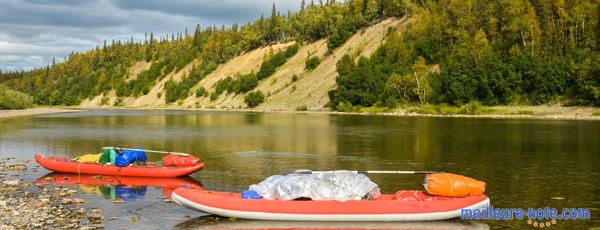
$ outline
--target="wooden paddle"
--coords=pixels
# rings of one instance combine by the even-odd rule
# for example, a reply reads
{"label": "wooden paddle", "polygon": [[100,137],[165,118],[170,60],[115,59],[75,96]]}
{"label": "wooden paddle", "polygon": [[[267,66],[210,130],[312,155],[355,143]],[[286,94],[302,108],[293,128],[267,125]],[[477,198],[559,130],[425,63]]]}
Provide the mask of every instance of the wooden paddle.
{"label": "wooden paddle", "polygon": [[183,156],[191,156],[191,154],[185,153],[176,152],[160,151],[155,150],[137,149],[130,148],[114,147],[103,147],[102,149],[104,150],[109,149],[126,150],[142,151],[154,153],[169,154],[171,154]]}

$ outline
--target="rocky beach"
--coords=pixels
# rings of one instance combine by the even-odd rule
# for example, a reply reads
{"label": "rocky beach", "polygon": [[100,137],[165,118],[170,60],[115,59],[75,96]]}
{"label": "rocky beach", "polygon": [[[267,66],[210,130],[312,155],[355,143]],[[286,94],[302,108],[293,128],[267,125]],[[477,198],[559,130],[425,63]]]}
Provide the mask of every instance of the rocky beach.
{"label": "rocky beach", "polygon": [[78,196],[78,191],[58,185],[59,186],[43,185],[37,185],[19,178],[19,175],[29,170],[34,172],[38,170],[38,165],[32,166],[30,160],[17,160],[14,158],[1,158],[0,163],[0,209],[3,214],[0,218],[0,229],[4,230],[13,229],[47,229],[51,228],[56,229],[97,229],[104,228],[102,222],[104,218],[100,209],[92,207],[86,207],[86,201]]}

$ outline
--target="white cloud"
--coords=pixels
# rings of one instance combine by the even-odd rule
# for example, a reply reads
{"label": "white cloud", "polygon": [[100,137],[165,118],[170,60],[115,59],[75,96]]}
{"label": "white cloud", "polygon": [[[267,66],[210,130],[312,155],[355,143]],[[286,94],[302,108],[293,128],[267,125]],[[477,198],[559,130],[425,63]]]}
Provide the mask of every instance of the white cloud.
{"label": "white cloud", "polygon": [[[76,1],[58,0],[4,0],[0,9],[0,69],[7,70],[29,69],[46,65],[51,61],[53,57],[61,58],[73,51],[81,52],[91,49],[107,40],[117,39],[126,40],[133,36],[137,40],[143,40],[145,32],[153,32],[160,36],[170,33],[184,32],[185,28],[193,29],[198,22],[203,26],[237,23],[245,23],[259,17],[263,14],[268,15],[271,9],[272,0],[256,1],[234,0],[217,0],[213,1],[203,0],[126,0],[80,0]],[[284,12],[299,8],[299,0],[274,0],[279,10]]]}

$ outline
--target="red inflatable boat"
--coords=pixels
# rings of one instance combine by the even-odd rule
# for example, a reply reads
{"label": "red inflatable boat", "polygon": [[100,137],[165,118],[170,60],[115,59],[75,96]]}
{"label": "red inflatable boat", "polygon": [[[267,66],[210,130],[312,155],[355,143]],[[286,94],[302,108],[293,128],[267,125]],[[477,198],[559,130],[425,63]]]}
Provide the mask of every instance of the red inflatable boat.
{"label": "red inflatable boat", "polygon": [[148,162],[148,165],[144,166],[138,166],[132,165],[125,167],[120,167],[112,165],[108,165],[91,163],[82,163],[70,161],[66,158],[62,157],[45,157],[39,154],[35,154],[35,161],[46,169],[56,172],[78,174],[99,175],[118,176],[141,177],[160,177],[164,178],[185,176],[191,174],[200,170],[204,167],[204,163],[197,163],[191,166],[170,167],[158,166],[153,162]]}
{"label": "red inflatable boat", "polygon": [[432,196],[420,191],[399,191],[394,194],[383,194],[374,200],[353,200],[342,202],[328,200],[324,201],[302,201],[298,200],[290,201],[259,199],[242,199],[240,193],[215,192],[196,189],[178,188],[173,192],[172,199],[177,203],[207,213],[221,216],[245,219],[300,221],[418,221],[451,219],[460,217],[461,209],[477,209],[489,204],[489,197],[482,195],[459,198],[436,196]]}

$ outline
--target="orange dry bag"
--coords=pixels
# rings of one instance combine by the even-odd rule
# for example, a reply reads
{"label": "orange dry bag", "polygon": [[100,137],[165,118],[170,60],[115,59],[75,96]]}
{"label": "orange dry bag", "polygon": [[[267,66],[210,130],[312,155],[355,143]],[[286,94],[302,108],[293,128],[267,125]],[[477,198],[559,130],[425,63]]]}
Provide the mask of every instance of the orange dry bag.
{"label": "orange dry bag", "polygon": [[457,197],[474,196],[481,195],[484,193],[486,185],[485,182],[480,181],[467,177],[459,175],[448,173],[437,173],[435,174],[428,174],[425,178],[424,186],[427,192],[432,195],[445,196]]}
{"label": "orange dry bag", "polygon": [[172,154],[169,154],[162,159],[163,161],[163,165],[166,167],[174,166],[175,167],[192,166],[200,162],[200,159],[193,156],[184,156]]}

